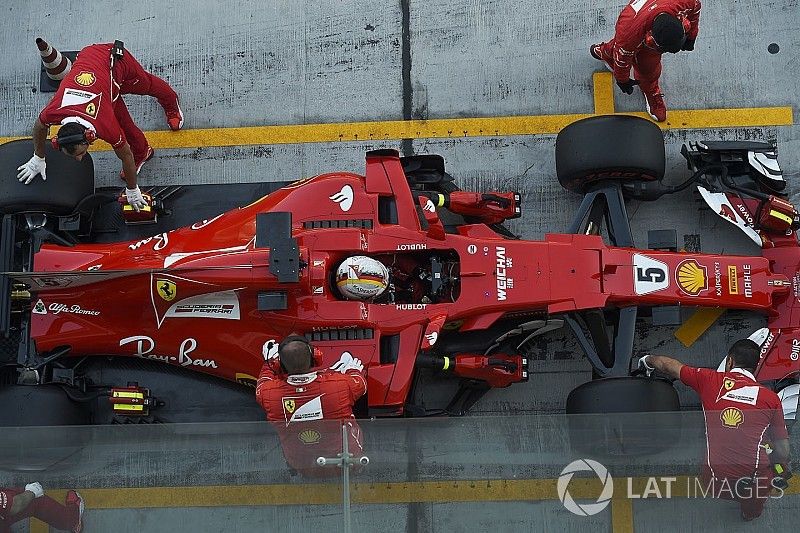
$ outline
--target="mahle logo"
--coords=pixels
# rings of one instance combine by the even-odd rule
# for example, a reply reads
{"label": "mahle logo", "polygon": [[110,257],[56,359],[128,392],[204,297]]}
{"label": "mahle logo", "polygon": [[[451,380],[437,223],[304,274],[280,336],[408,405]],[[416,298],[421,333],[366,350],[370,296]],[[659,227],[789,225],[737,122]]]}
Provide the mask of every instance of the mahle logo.
{"label": "mahle logo", "polygon": [[[583,516],[589,516],[594,515],[604,510],[608,505],[613,495],[613,480],[607,470],[602,464],[590,459],[578,459],[567,465],[562,471],[557,481],[557,491],[561,502],[567,510],[576,515]],[[596,502],[592,503],[578,504],[569,493],[568,486],[575,473],[584,471],[594,472],[603,484],[603,488]]]}

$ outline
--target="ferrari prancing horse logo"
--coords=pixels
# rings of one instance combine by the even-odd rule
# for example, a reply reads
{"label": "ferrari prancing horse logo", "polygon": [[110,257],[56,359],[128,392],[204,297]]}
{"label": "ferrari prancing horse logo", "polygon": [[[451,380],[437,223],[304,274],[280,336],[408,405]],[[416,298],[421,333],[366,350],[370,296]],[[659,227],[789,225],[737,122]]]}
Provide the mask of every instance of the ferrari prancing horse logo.
{"label": "ferrari prancing horse logo", "polygon": [[284,399],[283,402],[284,407],[286,411],[290,414],[294,413],[296,406],[295,400],[291,399]]}
{"label": "ferrari prancing horse logo", "polygon": [[726,391],[730,391],[734,386],[735,384],[734,380],[730,379],[731,378],[726,378],[723,382],[723,386]]}
{"label": "ferrari prancing horse logo", "polygon": [[156,281],[157,291],[159,295],[163,300],[168,301],[172,301],[176,296],[177,292],[177,288],[175,283],[169,280],[165,279],[157,279]]}

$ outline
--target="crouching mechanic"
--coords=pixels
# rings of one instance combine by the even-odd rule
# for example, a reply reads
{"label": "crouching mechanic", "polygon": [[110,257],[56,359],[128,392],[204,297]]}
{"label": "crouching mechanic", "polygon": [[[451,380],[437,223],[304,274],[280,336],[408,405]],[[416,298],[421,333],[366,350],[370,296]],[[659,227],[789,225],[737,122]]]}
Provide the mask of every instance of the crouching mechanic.
{"label": "crouching mechanic", "polygon": [[60,530],[70,531],[74,533],[79,533],[83,530],[82,516],[84,509],[83,499],[75,490],[68,490],[64,505],[45,495],[41,483],[35,482],[27,484],[24,489],[0,488],[0,533],[10,533],[12,524],[30,517],[34,517]]}
{"label": "crouching mechanic", "polygon": [[[739,501],[742,518],[746,521],[759,517],[773,488],[780,492],[788,487],[787,481],[792,475],[789,467],[790,449],[781,403],[777,395],[756,381],[754,374],[760,358],[760,348],[753,340],[743,339],[732,344],[726,359],[725,372],[704,368],[693,368],[666,356],[648,355],[639,360],[639,365],[649,376],[654,370],[682,382],[696,391],[700,397],[705,415],[707,443],[706,463],[702,468],[702,482],[716,497]],[[773,450],[769,457],[767,451],[768,443]]]}
{"label": "crouching mechanic", "polygon": [[157,98],[165,113],[170,130],[178,131],[183,125],[183,116],[175,91],[163,80],[147,72],[129,52],[110,43],[90,45],[82,49],[67,76],[62,80],[56,93],[40,114],[33,127],[34,154],[28,162],[18,168],[18,180],[28,185],[38,174],[46,181],[45,143],[50,125],[61,124],[58,134],[51,139],[53,147],[80,161],[96,138],[109,143],[122,163],[122,177],[126,183],[126,199],[136,211],[145,207],[146,203],[137,184],[137,176],[143,164],[152,157],[154,152],[141,130],[134,123],[122,98],[124,94],[148,95]]}
{"label": "crouching mechanic", "polygon": [[[614,37],[609,41],[592,45],[589,52],[595,59],[603,61],[613,73],[617,85],[625,94],[633,94],[634,86],[638,84],[645,98],[647,111],[654,120],[660,122],[666,121],[667,110],[659,83],[662,68],[661,61],[662,54],[693,50],[698,33],[701,4],[699,0],[631,0],[620,14],[616,24]],[[634,72],[634,77],[629,76],[632,67]]]}
{"label": "crouching mechanic", "polygon": [[353,413],[353,405],[366,391],[366,382],[361,361],[345,351],[339,360],[327,370],[311,370],[320,363],[313,347],[303,336],[290,335],[279,344],[271,340],[265,343],[262,350],[265,361],[257,382],[256,399],[266,412],[267,420],[274,423],[280,439],[284,455],[289,465],[301,474],[314,477],[339,476],[339,469],[319,467],[315,464],[318,457],[335,457],[342,452],[342,423],[347,429],[349,452],[356,457],[362,455],[362,441],[361,432]]}

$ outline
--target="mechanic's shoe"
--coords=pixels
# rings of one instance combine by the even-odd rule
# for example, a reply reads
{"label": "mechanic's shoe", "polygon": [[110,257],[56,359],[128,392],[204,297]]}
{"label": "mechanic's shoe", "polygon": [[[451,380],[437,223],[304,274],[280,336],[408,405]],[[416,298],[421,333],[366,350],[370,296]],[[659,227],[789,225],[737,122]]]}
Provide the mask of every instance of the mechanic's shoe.
{"label": "mechanic's shoe", "polygon": [[78,513],[77,524],[70,530],[74,533],[81,533],[83,530],[83,524],[82,517],[85,508],[83,499],[77,491],[69,490],[64,501],[66,506],[76,506]]}
{"label": "mechanic's shoe", "polygon": [[589,50],[591,55],[593,58],[603,62],[605,66],[609,71],[613,72],[613,65],[611,65],[609,61],[606,61],[602,56],[601,47],[603,43],[598,43],[600,44],[595,44],[591,45]]}
{"label": "mechanic's shoe", "polygon": [[[148,150],[146,155],[144,159],[136,164],[137,177],[140,172],[143,165],[153,157],[154,153],[154,149],[150,146],[148,146]],[[120,171],[120,179],[125,182],[124,171]]]}
{"label": "mechanic's shoe", "polygon": [[663,94],[659,93],[652,95],[644,93],[647,111],[654,121],[661,122],[666,121],[667,111],[664,101]]}
{"label": "mechanic's shoe", "polygon": [[169,128],[173,131],[177,131],[181,129],[183,125],[184,121],[184,117],[181,109],[178,102],[176,100],[175,109],[169,110],[165,109],[165,113],[167,121]]}

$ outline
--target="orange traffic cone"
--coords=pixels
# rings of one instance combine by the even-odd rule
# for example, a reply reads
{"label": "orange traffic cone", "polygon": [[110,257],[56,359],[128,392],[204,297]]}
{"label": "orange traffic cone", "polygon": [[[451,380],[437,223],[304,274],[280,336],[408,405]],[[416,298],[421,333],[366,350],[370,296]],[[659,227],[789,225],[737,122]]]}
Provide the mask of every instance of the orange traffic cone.
{"label": "orange traffic cone", "polygon": [[69,72],[72,66],[71,60],[63,55],[56,49],[51,46],[41,38],[37,38],[36,43],[40,53],[47,76],[52,80],[58,81],[63,79]]}

